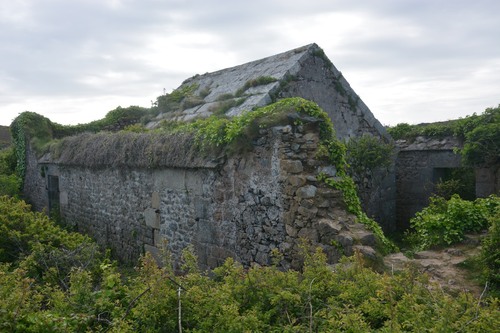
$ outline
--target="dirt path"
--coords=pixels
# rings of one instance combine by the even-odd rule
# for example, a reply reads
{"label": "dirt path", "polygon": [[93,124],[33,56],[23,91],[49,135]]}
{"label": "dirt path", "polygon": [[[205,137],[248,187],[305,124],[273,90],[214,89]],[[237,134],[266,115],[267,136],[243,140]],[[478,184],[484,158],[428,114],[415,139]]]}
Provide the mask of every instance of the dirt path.
{"label": "dirt path", "polygon": [[392,254],[384,258],[384,262],[387,267],[396,271],[403,269],[408,264],[415,264],[421,273],[426,273],[430,276],[430,280],[439,284],[443,289],[453,291],[469,291],[479,297],[484,287],[475,283],[468,278],[468,272],[464,269],[458,266],[469,258],[479,253],[480,236],[476,235],[472,235],[467,237],[464,242],[445,249],[423,251],[415,253],[414,258],[410,259],[402,253],[398,253]]}

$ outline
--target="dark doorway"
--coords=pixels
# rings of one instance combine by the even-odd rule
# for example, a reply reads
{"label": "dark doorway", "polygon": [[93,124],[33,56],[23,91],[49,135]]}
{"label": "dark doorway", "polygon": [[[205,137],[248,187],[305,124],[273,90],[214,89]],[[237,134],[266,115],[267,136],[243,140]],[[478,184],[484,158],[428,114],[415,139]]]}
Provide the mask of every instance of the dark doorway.
{"label": "dark doorway", "polygon": [[433,173],[434,194],[444,197],[448,199],[454,194],[458,194],[462,199],[469,200],[473,200],[476,198],[475,191],[475,184],[476,182],[474,169],[470,168],[434,168]]}
{"label": "dark doorway", "polygon": [[60,201],[59,184],[59,178],[56,176],[49,175],[48,178],[48,190],[49,212],[49,216],[52,217],[59,216]]}

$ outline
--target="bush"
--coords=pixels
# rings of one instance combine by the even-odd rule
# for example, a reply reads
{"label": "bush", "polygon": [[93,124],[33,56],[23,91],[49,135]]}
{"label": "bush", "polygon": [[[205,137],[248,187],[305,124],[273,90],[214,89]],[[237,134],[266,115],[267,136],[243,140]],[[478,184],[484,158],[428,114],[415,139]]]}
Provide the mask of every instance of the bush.
{"label": "bush", "polygon": [[359,180],[370,177],[375,170],[386,170],[391,166],[395,153],[394,144],[382,142],[382,139],[374,137],[370,135],[364,135],[360,137],[350,139],[346,145],[347,149],[346,160],[350,167],[350,173]]}
{"label": "bush", "polygon": [[500,118],[498,122],[482,125],[467,133],[466,138],[466,142],[462,151],[462,155],[465,163],[472,166],[490,166],[497,165],[500,161]]}
{"label": "bush", "polygon": [[386,129],[395,140],[403,139],[412,140],[419,136],[423,136],[439,138],[450,136],[454,136],[463,141],[464,145],[463,149],[459,150],[463,158],[464,163],[469,166],[483,166],[487,167],[493,165],[498,164],[500,153],[500,106],[493,108],[487,108],[481,116],[475,114],[462,118],[445,122],[415,125],[411,125],[404,123]]}
{"label": "bush", "polygon": [[497,209],[495,214],[491,215],[489,219],[491,224],[487,235],[482,243],[481,256],[482,261],[484,265],[486,279],[491,282],[493,288],[500,290],[500,209]]}
{"label": "bush", "polygon": [[457,195],[453,195],[449,200],[439,197],[431,197],[429,206],[414,215],[416,216],[409,221],[414,234],[407,238],[417,239],[416,249],[426,249],[433,246],[448,245],[463,240],[466,232],[478,232],[489,227],[490,219],[500,207],[500,198],[495,196],[490,196],[489,198],[477,199],[474,202],[463,200]]}
{"label": "bush", "polygon": [[0,196],[5,196],[18,197],[20,194],[21,181],[19,177],[15,174],[9,175],[0,174]]}
{"label": "bush", "polygon": [[[184,251],[180,266],[185,273],[175,276],[172,271],[172,262],[166,260],[163,267],[158,267],[151,255],[147,254],[142,258],[135,272],[121,275],[115,263],[94,256],[87,267],[62,259],[66,249],[78,250],[79,246],[91,247],[84,236],[65,232],[38,213],[32,213],[24,202],[2,197],[0,201],[1,250],[14,254],[7,257],[10,264],[0,263],[0,332],[176,332],[181,329],[188,332],[244,332],[249,331],[282,332],[413,332],[432,331],[495,332],[500,324],[497,299],[482,298],[480,302],[472,295],[464,293],[454,297],[446,294],[439,288],[431,287],[427,276],[410,267],[397,274],[378,273],[366,267],[360,254],[344,259],[334,267],[329,266],[321,249],[309,249],[304,245],[301,249],[304,265],[301,271],[281,271],[276,266],[266,267],[256,266],[246,269],[230,257],[209,275],[196,268],[196,254],[190,249]],[[63,283],[56,279],[40,278],[31,275],[31,261],[40,256],[43,263],[55,259],[58,265],[41,265],[40,276],[64,277]],[[56,273],[62,268],[66,272],[64,276]],[[488,202],[486,209],[493,209],[494,205]]]}
{"label": "bush", "polygon": [[45,273],[50,271],[50,267],[55,267],[56,280],[61,283],[68,276],[71,269],[79,265],[87,267],[91,266],[90,262],[97,256],[97,247],[89,238],[80,234],[68,232],[57,225],[42,213],[31,212],[31,207],[23,201],[3,195],[0,199],[0,262],[18,264],[23,261],[24,268],[29,272],[31,277],[43,278]]}

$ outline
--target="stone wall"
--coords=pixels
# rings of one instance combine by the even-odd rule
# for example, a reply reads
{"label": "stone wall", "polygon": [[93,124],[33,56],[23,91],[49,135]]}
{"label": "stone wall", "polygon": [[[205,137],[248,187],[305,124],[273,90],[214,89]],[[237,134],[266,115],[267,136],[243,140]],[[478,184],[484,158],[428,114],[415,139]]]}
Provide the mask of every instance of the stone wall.
{"label": "stone wall", "polygon": [[[179,90],[196,87],[191,96],[198,101],[194,106],[189,105],[174,112],[164,112],[148,124],[148,128],[156,128],[164,119],[189,120],[199,117],[207,117],[217,110],[221,111],[221,107],[225,104],[231,107],[224,113],[228,116],[235,116],[286,97],[301,97],[315,102],[329,115],[339,139],[344,141],[364,135],[371,135],[387,142],[392,140],[382,125],[352,88],[339,70],[330,62],[321,48],[314,43],[296,49],[252,62],[210,73],[195,76],[184,81]],[[386,231],[393,231],[395,226],[395,183],[394,164],[389,169],[382,172],[377,171],[370,177],[369,182],[357,182],[360,191],[363,207],[368,215],[375,218]],[[256,84],[259,78],[274,78],[264,84]]]}
{"label": "stone wall", "polygon": [[[330,117],[338,138],[344,141],[365,135],[371,135],[386,143],[393,141],[385,129],[351,87],[339,71],[332,65],[328,63],[321,57],[305,57],[299,60],[300,68],[282,89],[277,97],[282,98],[299,96],[316,102]],[[395,231],[396,208],[396,194],[394,160],[388,170],[374,170],[373,174],[369,175],[369,179],[357,181],[358,187],[363,208],[366,213],[377,221],[385,231]]]}
{"label": "stone wall", "polygon": [[48,209],[47,182],[48,166],[40,165],[35,152],[30,145],[26,151],[26,169],[25,180],[23,186],[23,192],[34,209],[40,211],[44,209]]}
{"label": "stone wall", "polygon": [[500,195],[500,167],[494,165],[488,168],[478,168],[475,170],[476,184],[476,197],[486,197],[492,194]]}
{"label": "stone wall", "polygon": [[428,200],[431,194],[434,190],[434,185],[436,181],[436,169],[449,168],[457,168],[461,166],[461,158],[459,154],[454,153],[453,149],[460,146],[460,142],[455,138],[451,137],[439,140],[430,138],[419,137],[413,142],[398,141],[399,151],[396,164],[396,176],[397,198],[396,204],[397,226],[397,230],[404,230],[408,228],[410,219],[417,212],[421,210],[429,204]]}
{"label": "stone wall", "polygon": [[[319,161],[315,158],[319,140],[318,122],[303,120],[301,125],[283,125],[260,131],[259,137],[253,141],[251,150],[233,155],[213,167],[185,168],[162,167],[153,169],[113,167],[91,168],[58,164],[45,157],[43,164],[29,166],[33,171],[42,168],[47,170],[46,174],[31,172],[27,175],[27,184],[42,184],[49,176],[58,177],[61,216],[68,223],[74,224],[75,228],[91,235],[103,246],[111,248],[117,257],[132,263],[145,250],[159,256],[164,242],[177,260],[183,248],[192,243],[198,256],[201,267],[212,268],[221,264],[226,257],[233,257],[246,265],[253,263],[270,264],[272,250],[278,251],[283,255],[282,268],[300,268],[299,244],[301,237],[322,247],[327,254],[330,262],[335,262],[344,254],[352,254],[356,247],[368,255],[374,255],[375,237],[346,212],[341,193],[315,180],[320,171],[335,177],[335,167]],[[26,194],[38,208],[47,206],[47,191],[35,186],[29,188]]]}

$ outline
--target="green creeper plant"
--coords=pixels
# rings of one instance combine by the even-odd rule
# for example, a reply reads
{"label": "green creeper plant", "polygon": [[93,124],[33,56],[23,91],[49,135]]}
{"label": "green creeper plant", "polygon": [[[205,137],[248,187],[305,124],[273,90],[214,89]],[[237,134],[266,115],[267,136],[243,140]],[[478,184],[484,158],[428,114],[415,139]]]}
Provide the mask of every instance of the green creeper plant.
{"label": "green creeper plant", "polygon": [[449,200],[439,197],[431,197],[429,206],[417,213],[410,221],[411,227],[415,236],[410,238],[416,239],[416,248],[421,250],[436,246],[448,245],[463,240],[466,232],[478,232],[489,227],[489,220],[500,207],[500,199],[493,195],[487,198],[478,198],[474,202],[461,199],[458,195],[453,195]]}

